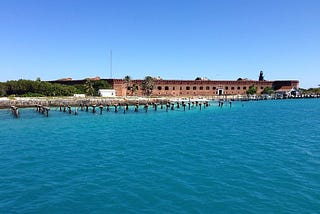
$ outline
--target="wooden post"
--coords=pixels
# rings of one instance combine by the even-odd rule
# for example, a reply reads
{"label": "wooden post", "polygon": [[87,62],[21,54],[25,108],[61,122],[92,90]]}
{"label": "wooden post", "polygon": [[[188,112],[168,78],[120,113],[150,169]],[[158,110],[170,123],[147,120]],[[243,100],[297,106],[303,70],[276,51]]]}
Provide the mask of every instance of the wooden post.
{"label": "wooden post", "polygon": [[11,109],[13,114],[16,119],[17,117],[18,119],[19,115],[18,107],[14,106],[11,106]]}
{"label": "wooden post", "polygon": [[118,111],[118,105],[116,104],[114,104],[115,109],[115,113],[119,112]]}
{"label": "wooden post", "polygon": [[146,104],[144,105],[145,111],[146,112],[148,112],[148,104]]}

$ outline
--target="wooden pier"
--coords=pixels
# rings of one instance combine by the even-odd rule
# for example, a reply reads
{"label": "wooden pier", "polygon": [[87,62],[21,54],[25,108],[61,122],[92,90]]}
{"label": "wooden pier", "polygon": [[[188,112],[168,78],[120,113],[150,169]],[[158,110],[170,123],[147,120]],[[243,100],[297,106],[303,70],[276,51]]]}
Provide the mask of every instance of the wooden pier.
{"label": "wooden pier", "polygon": [[[96,103],[83,102],[78,104],[77,106],[71,105],[65,102],[56,107],[55,109],[66,114],[75,115],[79,114],[78,110],[89,113],[102,115],[104,111],[106,113],[110,112],[119,113],[120,111],[124,114],[131,111],[137,113],[138,113],[141,108],[143,112],[147,113],[151,110],[158,111],[160,105],[160,110],[164,110],[167,112],[176,110],[180,110],[181,106],[185,112],[188,105],[188,110],[197,109],[201,110],[209,106],[209,101],[197,101],[193,102],[189,101],[167,101],[163,102],[145,102],[141,103],[137,102],[133,104],[128,102],[108,103],[100,103],[94,104]],[[35,107],[35,111],[49,118],[50,107],[41,104],[37,104]],[[19,118],[19,111],[17,106],[11,106],[10,109],[15,118]]]}

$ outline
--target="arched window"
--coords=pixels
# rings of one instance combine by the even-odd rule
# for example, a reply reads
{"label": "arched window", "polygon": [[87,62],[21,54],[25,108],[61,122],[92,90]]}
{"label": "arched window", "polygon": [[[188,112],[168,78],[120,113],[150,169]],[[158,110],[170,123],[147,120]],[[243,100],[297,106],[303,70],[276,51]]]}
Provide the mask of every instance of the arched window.
{"label": "arched window", "polygon": [[165,86],[165,90],[169,90],[169,87],[167,86]]}
{"label": "arched window", "polygon": [[210,87],[208,86],[206,86],[206,90],[210,90]]}
{"label": "arched window", "polygon": [[197,90],[197,87],[195,86],[193,86],[193,90]]}
{"label": "arched window", "polygon": [[216,90],[216,87],[211,88],[214,90]]}
{"label": "arched window", "polygon": [[199,86],[201,87],[198,89],[203,90],[203,86]]}
{"label": "arched window", "polygon": [[190,90],[190,86],[186,86],[186,90]]}
{"label": "arched window", "polygon": [[158,90],[162,90],[162,87],[160,86],[157,87]]}

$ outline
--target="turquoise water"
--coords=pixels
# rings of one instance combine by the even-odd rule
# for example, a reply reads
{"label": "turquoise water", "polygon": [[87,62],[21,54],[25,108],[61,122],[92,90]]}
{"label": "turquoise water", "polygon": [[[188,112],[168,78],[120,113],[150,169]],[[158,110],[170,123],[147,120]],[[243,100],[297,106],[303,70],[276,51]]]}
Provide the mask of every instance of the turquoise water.
{"label": "turquoise water", "polygon": [[81,112],[77,116],[64,113],[52,109],[48,118],[35,112],[34,109],[21,109],[21,117],[16,119],[6,110],[0,110],[0,213],[320,213],[320,99],[307,100],[283,100],[251,102],[234,102],[232,108],[227,105],[220,109],[216,103],[206,109],[195,109],[185,112],[181,109],[167,112],[163,110],[135,113],[131,110],[126,114],[103,111],[103,115]]}

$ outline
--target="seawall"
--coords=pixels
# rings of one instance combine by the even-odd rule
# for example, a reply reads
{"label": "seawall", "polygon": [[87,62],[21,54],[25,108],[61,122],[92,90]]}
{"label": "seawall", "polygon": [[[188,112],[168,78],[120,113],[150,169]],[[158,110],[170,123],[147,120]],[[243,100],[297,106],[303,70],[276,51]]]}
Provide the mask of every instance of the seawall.
{"label": "seawall", "polygon": [[59,98],[55,97],[35,98],[24,98],[16,97],[14,98],[0,98],[0,108],[4,109],[5,108],[10,108],[10,106],[15,106],[20,108],[33,107],[37,105],[41,105],[51,107],[55,107],[67,105],[74,106],[79,106],[80,104],[89,105],[106,105],[123,104],[134,105],[138,103],[142,105],[149,103],[165,103],[170,100],[166,98],[143,98],[139,97],[121,98],[105,98],[97,97],[83,98],[67,97]]}

